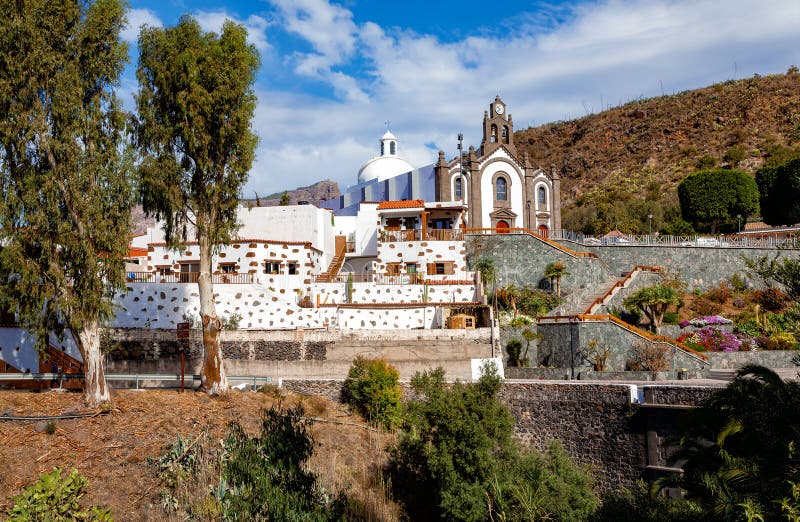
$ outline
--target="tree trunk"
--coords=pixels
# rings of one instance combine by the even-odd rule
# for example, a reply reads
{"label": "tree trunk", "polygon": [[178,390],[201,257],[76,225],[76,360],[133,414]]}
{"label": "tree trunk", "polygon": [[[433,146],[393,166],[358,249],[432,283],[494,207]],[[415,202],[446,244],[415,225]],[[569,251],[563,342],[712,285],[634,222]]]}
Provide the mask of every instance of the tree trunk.
{"label": "tree trunk", "polygon": [[200,305],[200,312],[203,334],[204,357],[201,372],[201,389],[210,395],[216,395],[228,389],[228,384],[223,363],[223,356],[219,341],[219,335],[221,328],[221,322],[216,313],[211,275],[212,252],[210,243],[207,236],[201,232],[199,239],[200,261],[200,271],[198,277],[198,282]]}
{"label": "tree trunk", "polygon": [[100,344],[100,329],[97,321],[89,321],[78,334],[76,340],[83,359],[85,379],[85,400],[89,406],[96,406],[103,402],[110,400],[109,390],[105,377],[103,361]]}

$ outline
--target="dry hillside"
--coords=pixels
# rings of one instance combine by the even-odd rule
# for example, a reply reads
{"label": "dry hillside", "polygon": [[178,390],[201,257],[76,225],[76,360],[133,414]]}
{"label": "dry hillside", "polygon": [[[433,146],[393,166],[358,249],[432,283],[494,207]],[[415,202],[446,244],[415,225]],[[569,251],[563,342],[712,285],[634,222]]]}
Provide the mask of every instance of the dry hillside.
{"label": "dry hillside", "polygon": [[608,180],[631,181],[643,197],[648,183],[664,192],[673,191],[680,180],[693,171],[703,156],[707,164],[712,157],[718,166],[727,164],[749,172],[757,170],[769,155],[781,148],[797,146],[800,141],[800,74],[793,68],[784,74],[730,81],[673,95],[632,101],[622,106],[574,120],[554,123],[519,131],[515,135],[518,151],[528,153],[541,167],[556,165],[564,177],[562,200],[568,209],[580,197]]}

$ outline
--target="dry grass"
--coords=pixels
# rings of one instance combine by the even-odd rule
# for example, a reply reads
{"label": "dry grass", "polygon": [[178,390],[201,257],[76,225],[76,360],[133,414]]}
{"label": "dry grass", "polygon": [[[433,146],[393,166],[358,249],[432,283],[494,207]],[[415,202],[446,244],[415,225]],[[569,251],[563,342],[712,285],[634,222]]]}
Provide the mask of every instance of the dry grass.
{"label": "dry grass", "polygon": [[[199,393],[155,390],[145,391],[121,390],[113,397],[113,408],[109,414],[91,418],[58,421],[54,434],[34,431],[34,422],[0,422],[0,514],[8,507],[8,498],[54,467],[76,468],[89,479],[86,502],[110,506],[117,520],[164,520],[168,518],[160,504],[159,493],[162,488],[155,467],[147,462],[148,457],[157,458],[178,435],[194,438],[207,428],[210,440],[221,440],[230,421],[238,421],[248,433],[257,433],[259,426],[259,411],[281,401],[286,407],[302,402],[312,416],[358,424],[316,423],[313,430],[317,445],[310,465],[328,490],[334,493],[344,488],[363,508],[366,518],[376,520],[396,520],[399,516],[398,506],[388,500],[381,472],[387,458],[385,449],[393,437],[389,434],[363,429],[364,423],[341,406],[318,397],[298,396],[277,397],[273,394],[233,392],[224,397],[213,399]],[[84,410],[78,393],[0,391],[0,412],[10,407],[16,415],[51,415]]]}

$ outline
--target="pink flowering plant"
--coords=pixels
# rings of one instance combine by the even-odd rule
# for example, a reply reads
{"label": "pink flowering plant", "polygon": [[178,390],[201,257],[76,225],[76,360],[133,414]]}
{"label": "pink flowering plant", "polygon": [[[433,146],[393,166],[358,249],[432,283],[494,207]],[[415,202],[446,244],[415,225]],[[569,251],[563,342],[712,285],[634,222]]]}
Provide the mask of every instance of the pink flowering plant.
{"label": "pink flowering plant", "polygon": [[752,337],[740,334],[729,333],[710,326],[706,326],[688,334],[681,335],[677,340],[698,351],[708,351],[731,352],[755,349],[756,345],[755,341]]}

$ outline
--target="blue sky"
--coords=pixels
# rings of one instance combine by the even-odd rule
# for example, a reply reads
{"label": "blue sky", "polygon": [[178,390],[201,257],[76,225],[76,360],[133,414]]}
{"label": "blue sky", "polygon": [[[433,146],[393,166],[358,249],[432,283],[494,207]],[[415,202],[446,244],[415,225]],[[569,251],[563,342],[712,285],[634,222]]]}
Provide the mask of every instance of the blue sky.
{"label": "blue sky", "polygon": [[259,101],[253,125],[261,140],[244,195],[266,194],[329,179],[339,182],[341,189],[356,182],[358,168],[376,153],[387,119],[400,141],[400,154],[416,167],[433,162],[440,148],[450,157],[455,153],[456,135],[462,131],[468,143],[479,144],[483,112],[497,93],[506,101],[517,129],[581,116],[637,98],[668,94],[734,78],[785,72],[790,65],[800,65],[800,0],[615,0],[571,2],[476,1],[268,0],[245,2],[226,1],[130,0],[129,26],[122,36],[133,44],[120,93],[132,110],[137,54],[135,43],[140,25],[174,25],[182,14],[194,15],[205,29],[218,31],[226,17],[245,25],[262,61],[255,88]]}

